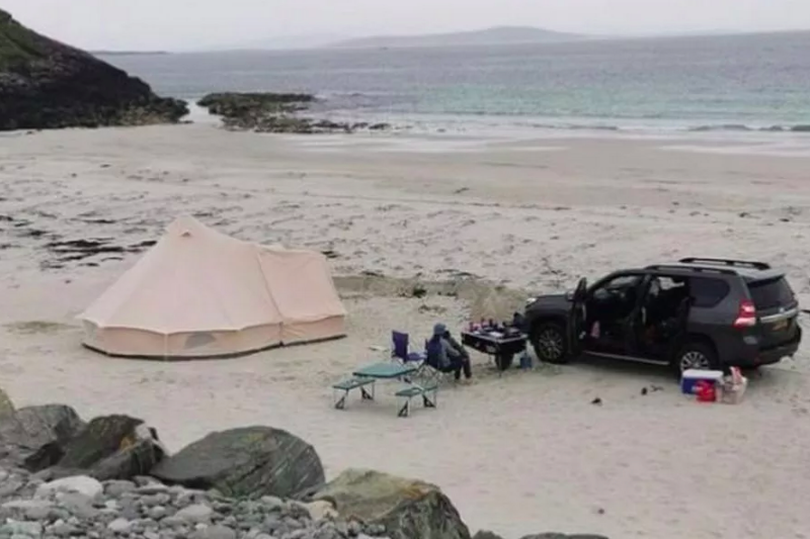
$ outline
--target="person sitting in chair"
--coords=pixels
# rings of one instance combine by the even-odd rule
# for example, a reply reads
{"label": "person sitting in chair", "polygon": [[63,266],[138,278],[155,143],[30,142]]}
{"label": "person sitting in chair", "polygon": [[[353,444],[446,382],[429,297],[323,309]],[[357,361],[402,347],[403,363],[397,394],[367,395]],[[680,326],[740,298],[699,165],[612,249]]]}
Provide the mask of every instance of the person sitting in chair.
{"label": "person sitting in chair", "polygon": [[428,341],[427,352],[427,364],[436,369],[445,373],[453,372],[456,380],[460,380],[462,371],[468,381],[472,376],[470,359],[465,349],[450,336],[449,332],[444,324],[438,323],[434,326],[433,337]]}

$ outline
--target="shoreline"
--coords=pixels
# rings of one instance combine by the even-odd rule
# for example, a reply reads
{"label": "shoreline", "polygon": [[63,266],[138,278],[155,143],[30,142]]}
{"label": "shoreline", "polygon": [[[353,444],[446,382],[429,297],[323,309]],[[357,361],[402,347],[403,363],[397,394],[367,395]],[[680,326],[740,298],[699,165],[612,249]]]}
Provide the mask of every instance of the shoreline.
{"label": "shoreline", "polygon": [[[505,141],[540,139],[605,138],[682,141],[687,143],[700,142],[769,144],[775,146],[764,150],[787,157],[810,155],[810,125],[799,124],[777,128],[763,124],[754,126],[724,122],[701,124],[696,128],[685,122],[674,121],[657,126],[640,124],[629,119],[623,126],[595,121],[584,120],[578,124],[577,120],[502,116],[472,115],[474,116],[387,114],[360,111],[320,110],[302,110],[312,122],[325,121],[345,124],[390,125],[388,129],[371,134],[375,136],[458,137],[465,139],[491,139]],[[182,121],[224,128],[223,117],[208,112],[205,108],[198,105],[196,99],[182,98],[189,108],[189,114]],[[288,133],[305,137],[342,135],[344,133]],[[714,149],[704,147],[689,149],[693,151],[705,151],[730,152],[735,150],[721,147]],[[368,134],[365,130],[351,135]],[[242,130],[234,129],[233,131],[252,132],[247,129]]]}

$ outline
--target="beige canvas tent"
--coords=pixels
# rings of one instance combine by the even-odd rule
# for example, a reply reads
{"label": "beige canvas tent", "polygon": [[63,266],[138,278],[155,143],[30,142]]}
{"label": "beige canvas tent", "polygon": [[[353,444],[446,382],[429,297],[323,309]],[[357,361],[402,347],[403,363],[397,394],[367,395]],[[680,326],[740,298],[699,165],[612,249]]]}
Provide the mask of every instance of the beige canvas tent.
{"label": "beige canvas tent", "polygon": [[234,356],[281,345],[314,341],[343,336],[346,312],[335,289],[326,258],[319,252],[267,247],[229,237],[207,227],[192,217],[181,217],[170,225],[165,235],[141,259],[79,316],[84,326],[86,347],[114,356],[178,359]]}

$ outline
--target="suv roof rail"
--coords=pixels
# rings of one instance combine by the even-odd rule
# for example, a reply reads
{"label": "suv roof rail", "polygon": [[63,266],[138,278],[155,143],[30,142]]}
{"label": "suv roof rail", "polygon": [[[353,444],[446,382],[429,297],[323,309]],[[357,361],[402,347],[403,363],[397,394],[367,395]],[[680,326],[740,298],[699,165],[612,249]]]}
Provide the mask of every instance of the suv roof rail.
{"label": "suv roof rail", "polygon": [[770,265],[763,262],[716,258],[688,257],[680,260],[679,262],[685,264],[698,264],[719,265],[737,267],[748,267],[763,271],[771,269]]}
{"label": "suv roof rail", "polygon": [[711,268],[693,267],[670,264],[660,264],[656,265],[647,266],[646,269],[651,270],[676,270],[688,272],[707,273],[715,273],[727,275],[738,275],[735,271],[729,269],[719,268]]}

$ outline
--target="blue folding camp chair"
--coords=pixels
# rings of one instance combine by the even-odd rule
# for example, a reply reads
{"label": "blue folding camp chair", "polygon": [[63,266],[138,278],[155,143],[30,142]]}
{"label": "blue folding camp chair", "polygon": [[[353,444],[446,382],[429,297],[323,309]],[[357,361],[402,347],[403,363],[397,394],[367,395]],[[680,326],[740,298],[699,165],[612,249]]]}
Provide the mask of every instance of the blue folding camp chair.
{"label": "blue folding camp chair", "polygon": [[427,358],[426,352],[410,352],[409,347],[409,334],[397,331],[392,331],[392,337],[391,358],[395,361],[405,364],[412,363],[417,363],[421,365]]}

